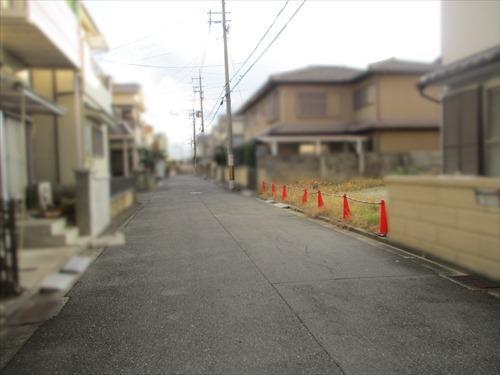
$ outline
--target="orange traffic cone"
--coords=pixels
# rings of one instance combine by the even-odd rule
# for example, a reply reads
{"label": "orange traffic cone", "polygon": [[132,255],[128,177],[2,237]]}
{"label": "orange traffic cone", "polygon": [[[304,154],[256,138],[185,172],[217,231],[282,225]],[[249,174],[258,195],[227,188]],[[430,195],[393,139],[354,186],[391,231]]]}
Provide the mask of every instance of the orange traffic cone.
{"label": "orange traffic cone", "polygon": [[307,189],[304,189],[304,192],[302,198],[302,205],[306,204],[308,199],[308,193]]}
{"label": "orange traffic cone", "polygon": [[347,196],[344,193],[343,198],[343,219],[346,220],[350,219],[351,215],[351,213]]}
{"label": "orange traffic cone", "polygon": [[274,183],[274,181],[271,186],[272,197],[273,196],[275,199],[276,195],[276,187]]}
{"label": "orange traffic cone", "polygon": [[318,190],[317,195],[318,193],[317,205],[318,203],[318,208],[323,208],[324,206],[324,201],[322,196],[321,191]]}
{"label": "orange traffic cone", "polygon": [[286,185],[283,185],[282,190],[281,196],[281,200],[284,201],[287,199],[287,189]]}
{"label": "orange traffic cone", "polygon": [[266,191],[266,185],[265,180],[262,180],[261,189],[261,194],[264,194]]}
{"label": "orange traffic cone", "polygon": [[380,219],[379,236],[386,236],[388,232],[388,219],[387,214],[386,205],[384,200],[381,200],[380,205]]}

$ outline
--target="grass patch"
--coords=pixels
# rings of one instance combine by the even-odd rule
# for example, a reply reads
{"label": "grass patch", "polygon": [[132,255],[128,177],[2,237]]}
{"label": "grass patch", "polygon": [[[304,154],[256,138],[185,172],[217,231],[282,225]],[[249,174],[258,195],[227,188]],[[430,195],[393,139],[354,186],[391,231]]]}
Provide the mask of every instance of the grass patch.
{"label": "grass patch", "polygon": [[[343,193],[353,199],[371,202],[380,202],[381,199],[386,199],[386,191],[382,179],[359,178],[340,183],[315,180],[299,180],[291,184],[287,184],[288,192],[288,196],[285,202],[303,209],[305,214],[310,217],[326,216],[332,219],[342,221],[343,205]],[[367,204],[351,201],[349,201],[351,213],[351,218],[345,223],[347,224],[373,232],[378,232],[380,208],[379,204]],[[317,209],[317,190],[322,191],[325,207],[321,209]],[[268,181],[266,192],[260,196],[265,199],[272,198],[271,189],[271,183]],[[281,196],[283,184],[276,183],[276,200],[281,201]],[[308,202],[302,205],[302,197],[305,189],[308,189]]]}

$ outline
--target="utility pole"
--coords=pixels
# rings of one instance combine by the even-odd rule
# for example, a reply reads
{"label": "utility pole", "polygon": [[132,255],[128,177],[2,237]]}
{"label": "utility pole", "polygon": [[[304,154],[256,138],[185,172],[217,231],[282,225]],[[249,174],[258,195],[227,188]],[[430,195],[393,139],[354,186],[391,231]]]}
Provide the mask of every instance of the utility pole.
{"label": "utility pole", "polygon": [[234,160],[232,138],[232,120],[231,97],[231,92],[229,74],[227,39],[227,34],[228,28],[226,24],[226,19],[225,0],[221,0],[222,6],[222,21],[212,21],[211,19],[213,12],[209,13],[210,17],[209,24],[214,23],[221,23],[223,31],[224,53],[225,77],[226,119],[227,117],[227,164],[229,179],[229,190],[234,190]]}
{"label": "utility pole", "polygon": [[192,117],[193,124],[192,122],[193,130],[193,157],[194,173],[196,176],[197,172],[197,153],[196,134],[196,114],[194,108],[190,114],[191,119]]}
{"label": "utility pole", "polygon": [[203,101],[204,97],[203,96],[203,90],[202,83],[201,70],[197,78],[193,78],[193,80],[197,79],[198,81],[198,87],[194,86],[193,89],[194,93],[199,93],[200,107],[201,128],[201,133],[205,132],[204,120]]}

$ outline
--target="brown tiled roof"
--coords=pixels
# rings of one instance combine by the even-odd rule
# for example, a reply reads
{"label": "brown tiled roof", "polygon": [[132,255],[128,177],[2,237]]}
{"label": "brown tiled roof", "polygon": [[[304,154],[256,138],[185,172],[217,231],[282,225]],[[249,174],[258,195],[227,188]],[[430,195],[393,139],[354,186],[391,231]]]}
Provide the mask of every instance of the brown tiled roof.
{"label": "brown tiled roof", "polygon": [[136,83],[115,83],[117,84],[113,84],[113,93],[132,93],[139,92],[141,89],[141,85]]}
{"label": "brown tiled roof", "polygon": [[313,82],[318,82],[322,83],[329,82],[335,83],[342,82],[348,82],[363,72],[363,70],[341,66],[310,66],[304,68],[271,75],[270,80],[274,82],[294,83]]}
{"label": "brown tiled roof", "polygon": [[433,71],[420,78],[419,87],[424,87],[427,85],[439,83],[464,73],[486,67],[492,65],[492,67],[498,71],[500,62],[500,45],[481,51],[458,61],[443,66],[439,66]]}
{"label": "brown tiled roof", "polygon": [[355,133],[362,132],[372,130],[401,130],[412,129],[416,130],[431,129],[437,129],[441,126],[436,121],[414,120],[383,120],[385,121],[380,121],[362,122],[354,123],[349,126],[349,133]]}
{"label": "brown tiled roof", "polygon": [[344,123],[332,124],[333,123],[321,124],[312,124],[302,123],[300,124],[280,124],[273,127],[269,129],[266,133],[266,135],[319,135],[347,133],[349,125]]}
{"label": "brown tiled roof", "polygon": [[250,107],[274,87],[278,84],[309,83],[336,83],[340,84],[354,82],[376,73],[413,74],[421,75],[429,72],[440,65],[391,58],[369,65],[367,69],[363,70],[342,66],[311,66],[300,69],[290,71],[271,75],[267,81],[239,108],[236,114],[241,115]]}
{"label": "brown tiled roof", "polygon": [[392,58],[380,61],[369,65],[367,70],[369,72],[392,73],[415,73],[422,74],[427,73],[437,68],[439,65],[435,63],[425,63],[413,61]]}
{"label": "brown tiled roof", "polygon": [[348,135],[361,133],[374,130],[408,130],[406,129],[418,130],[439,129],[439,124],[434,121],[406,120],[398,121],[383,121],[367,122],[345,123],[337,123],[315,124],[306,123],[294,124],[281,123],[267,129],[257,136],[276,136],[287,135],[291,136],[308,135]]}

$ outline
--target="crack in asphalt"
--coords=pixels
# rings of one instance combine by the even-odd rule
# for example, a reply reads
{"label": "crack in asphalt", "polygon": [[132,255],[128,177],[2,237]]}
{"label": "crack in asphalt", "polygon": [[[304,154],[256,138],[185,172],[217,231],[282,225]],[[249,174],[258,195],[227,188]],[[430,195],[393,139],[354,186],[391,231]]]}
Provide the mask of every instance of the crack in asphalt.
{"label": "crack in asphalt", "polygon": [[265,274],[258,266],[255,262],[250,256],[246,250],[235,237],[226,227],[217,216],[200,196],[199,199],[205,207],[223,229],[226,232],[259,272],[267,283],[273,288],[275,292],[292,313],[298,321],[304,328],[309,334],[317,344],[326,354],[338,368],[341,372],[343,375],[347,374],[339,363],[312,332],[295,310],[292,307],[277,288],[268,278]]}

